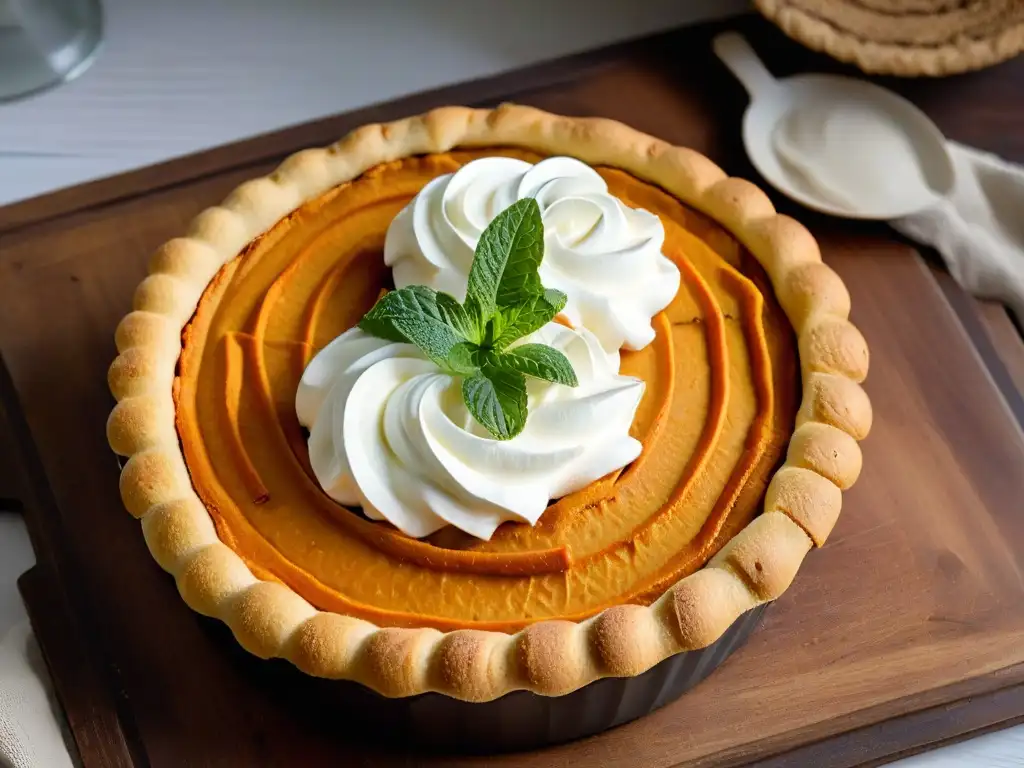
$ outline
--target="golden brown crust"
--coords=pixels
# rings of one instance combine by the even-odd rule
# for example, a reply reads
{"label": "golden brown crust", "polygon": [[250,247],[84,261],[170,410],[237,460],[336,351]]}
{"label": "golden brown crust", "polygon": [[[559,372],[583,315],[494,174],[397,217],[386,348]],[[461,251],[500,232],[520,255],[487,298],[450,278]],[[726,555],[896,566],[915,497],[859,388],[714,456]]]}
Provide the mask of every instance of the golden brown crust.
{"label": "golden brown crust", "polygon": [[[129,457],[121,476],[121,493],[128,511],[141,519],[147,544],[158,563],[174,576],[184,600],[196,611],[226,621],[242,645],[260,657],[285,657],[309,675],[356,680],[390,697],[436,691],[468,701],[489,701],[517,688],[560,696],[601,677],[637,675],[671,654],[708,646],[742,613],[779,595],[788,587],[809,548],[824,542],[839,512],[841,489],[853,484],[862,464],[858,444],[871,426],[871,406],[859,383],[867,375],[868,353],[863,338],[848,321],[850,301],[842,281],[822,262],[815,239],[796,221],[776,214],[767,196],[749,182],[730,178],[704,156],[645,135],[611,120],[564,118],[523,106],[505,105],[491,111],[450,107],[386,125],[363,126],[328,148],[305,150],[287,159],[272,175],[243,184],[221,205],[204,211],[193,222],[186,237],[170,241],[152,258],[151,273],[137,290],[133,311],[119,325],[116,336],[119,355],[110,368],[109,383],[118,402],[107,424],[111,447]],[[677,583],[650,606],[618,605],[585,622],[542,621],[514,635],[482,631],[381,628],[354,618],[317,611],[288,587],[256,578],[239,556],[219,540],[208,514],[190,484],[174,426],[171,394],[181,332],[213,274],[247,244],[299,204],[381,163],[413,154],[444,152],[458,146],[521,146],[549,154],[570,154],[592,164],[615,166],[656,184],[726,226],[763,265],[799,339],[805,395],[786,462],[770,484],[764,513],[744,529],[703,569]]]}

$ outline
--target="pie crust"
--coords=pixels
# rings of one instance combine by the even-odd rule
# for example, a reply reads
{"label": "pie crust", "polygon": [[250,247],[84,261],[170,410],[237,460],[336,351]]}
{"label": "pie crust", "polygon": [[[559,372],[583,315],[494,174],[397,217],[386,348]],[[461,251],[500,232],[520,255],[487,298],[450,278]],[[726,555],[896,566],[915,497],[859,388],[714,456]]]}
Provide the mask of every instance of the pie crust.
{"label": "pie crust", "polygon": [[[868,351],[864,339],[848,319],[851,298],[839,277],[824,264],[814,238],[796,220],[777,214],[766,195],[750,182],[730,177],[699,152],[673,146],[610,120],[566,118],[515,104],[491,110],[450,107],[387,124],[363,126],[328,148],[304,150],[290,157],[271,175],[242,184],[220,205],[198,214],[185,237],[171,240],[157,252],[115,337],[118,353],[107,378],[117,402],[106,427],[112,450],[128,458],[119,482],[127,511],[141,520],[145,540],[155,560],[174,577],[185,602],[198,612],[225,621],[243,647],[262,658],[284,657],[311,676],[355,680],[391,698],[433,691],[467,701],[488,701],[518,689],[555,697],[606,676],[636,676],[672,654],[705,647],[716,640],[741,614],[780,595],[789,586],[809,549],[823,545],[840,512],[841,494],[859,475],[862,457],[858,443],[871,429],[872,408],[860,384],[868,372]],[[249,243],[301,204],[377,165],[404,157],[480,146],[507,146],[574,156],[590,164],[616,167],[658,186],[727,228],[761,263],[797,336],[804,394],[784,464],[769,482],[762,513],[737,534],[704,568],[680,580],[649,606],[619,605],[581,622],[545,619],[513,635],[468,629],[443,632],[430,628],[377,627],[367,621],[317,610],[283,583],[258,580],[240,557],[218,538],[209,514],[193,489],[176,432],[172,388],[181,347],[181,334],[214,274]]]}

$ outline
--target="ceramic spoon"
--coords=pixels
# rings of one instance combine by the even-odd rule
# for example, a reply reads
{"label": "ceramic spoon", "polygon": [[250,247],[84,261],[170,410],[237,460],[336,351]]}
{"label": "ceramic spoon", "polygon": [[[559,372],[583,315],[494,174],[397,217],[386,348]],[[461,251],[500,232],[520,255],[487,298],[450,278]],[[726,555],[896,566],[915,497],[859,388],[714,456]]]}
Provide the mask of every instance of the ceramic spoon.
{"label": "ceramic spoon", "polygon": [[750,159],[762,176],[782,193],[813,209],[848,218],[891,220],[930,207],[953,189],[954,173],[944,137],[935,125],[914,105],[884,88],[853,78],[819,74],[803,74],[779,80],[773,77],[741,34],[730,32],[719,35],[713,42],[714,51],[745,87],[752,99],[743,119],[743,140]]}

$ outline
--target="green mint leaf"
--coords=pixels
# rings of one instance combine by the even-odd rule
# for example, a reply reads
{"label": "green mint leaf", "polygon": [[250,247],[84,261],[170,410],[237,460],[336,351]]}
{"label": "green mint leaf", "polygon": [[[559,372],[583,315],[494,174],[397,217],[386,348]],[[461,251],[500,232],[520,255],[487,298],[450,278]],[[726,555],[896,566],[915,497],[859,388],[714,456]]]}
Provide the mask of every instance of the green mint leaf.
{"label": "green mint leaf", "polygon": [[396,342],[408,343],[408,339],[395,327],[393,321],[396,308],[396,300],[390,297],[396,292],[392,291],[387,293],[379,299],[367,314],[358,322],[358,327],[369,335]]}
{"label": "green mint leaf", "polygon": [[538,295],[531,296],[521,303],[512,306],[499,308],[488,329],[492,347],[500,350],[506,348],[515,341],[539,329],[548,323],[565,307],[566,295],[560,291],[549,289]]}
{"label": "green mint leaf", "polygon": [[555,289],[544,289],[542,297],[555,308],[555,313],[557,314],[563,310],[567,302],[567,295],[562,291]]}
{"label": "green mint leaf", "polygon": [[480,344],[483,336],[482,325],[479,314],[474,302],[467,300],[466,305],[461,305],[453,296],[439,291],[436,295],[436,304],[440,317],[451,327],[466,339],[476,344]]}
{"label": "green mint leaf", "polygon": [[368,334],[393,341],[407,341],[419,347],[430,360],[444,368],[453,347],[466,340],[446,322],[438,307],[435,292],[423,286],[411,286],[386,293],[359,323],[359,327]]}
{"label": "green mint leaf", "polygon": [[499,214],[484,230],[479,240],[468,278],[467,303],[474,302],[484,323],[491,318],[497,307],[513,305],[533,295],[542,293],[543,289],[537,272],[544,253],[543,225],[539,207],[535,199],[527,198],[512,205]]}
{"label": "green mint leaf", "polygon": [[518,346],[501,353],[487,352],[486,365],[503,370],[515,371],[531,377],[575,388],[578,384],[577,377],[569,360],[562,352],[544,344],[534,343]]}
{"label": "green mint leaf", "polygon": [[520,372],[501,370],[488,365],[481,369],[480,373],[464,379],[462,385],[463,397],[470,414],[498,440],[508,440],[519,434],[525,425],[527,414],[527,397],[525,376]]}
{"label": "green mint leaf", "polygon": [[477,345],[470,342],[463,342],[454,346],[450,351],[444,367],[451,374],[465,376],[472,376],[479,373],[481,361],[481,350]]}
{"label": "green mint leaf", "polygon": [[416,285],[385,293],[375,304],[359,323],[359,327],[367,333],[378,337],[407,343],[408,339],[395,328],[394,319],[401,317],[425,313],[440,320],[440,315],[436,307],[436,292],[427,287]]}

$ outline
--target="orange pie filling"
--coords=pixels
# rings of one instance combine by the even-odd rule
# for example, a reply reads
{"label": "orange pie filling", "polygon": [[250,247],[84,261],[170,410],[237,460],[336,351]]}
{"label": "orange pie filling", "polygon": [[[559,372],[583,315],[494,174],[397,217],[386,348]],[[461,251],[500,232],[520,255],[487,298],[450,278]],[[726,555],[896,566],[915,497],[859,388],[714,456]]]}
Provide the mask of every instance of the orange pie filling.
{"label": "orange pie filling", "polygon": [[487,149],[410,158],[383,165],[303,205],[225,265],[206,290],[186,331],[175,388],[177,428],[194,487],[212,515],[219,535],[262,578],[282,581],[318,608],[359,617],[381,625],[514,631],[543,618],[582,619],[618,603],[651,603],[672,583],[700,568],[757,513],[766,485],[787,444],[800,394],[793,333],[758,264],[724,230],[659,189],[615,169],[597,169],[623,203],[657,214],[665,226],[664,254],[680,268],[683,282],[673,302],[653,320],[656,339],[641,351],[622,353],[621,373],[643,379],[647,386],[630,431],[644,445],[640,457],[628,466],[552,503],[535,526],[507,522],[486,542],[449,527],[421,541],[337,504],[320,489],[310,468],[305,437],[295,414],[295,392],[306,363],[326,344],[357,323],[391,282],[382,254],[388,224],[428,181],[482,156],[507,155],[535,162],[541,157],[521,150]]}

